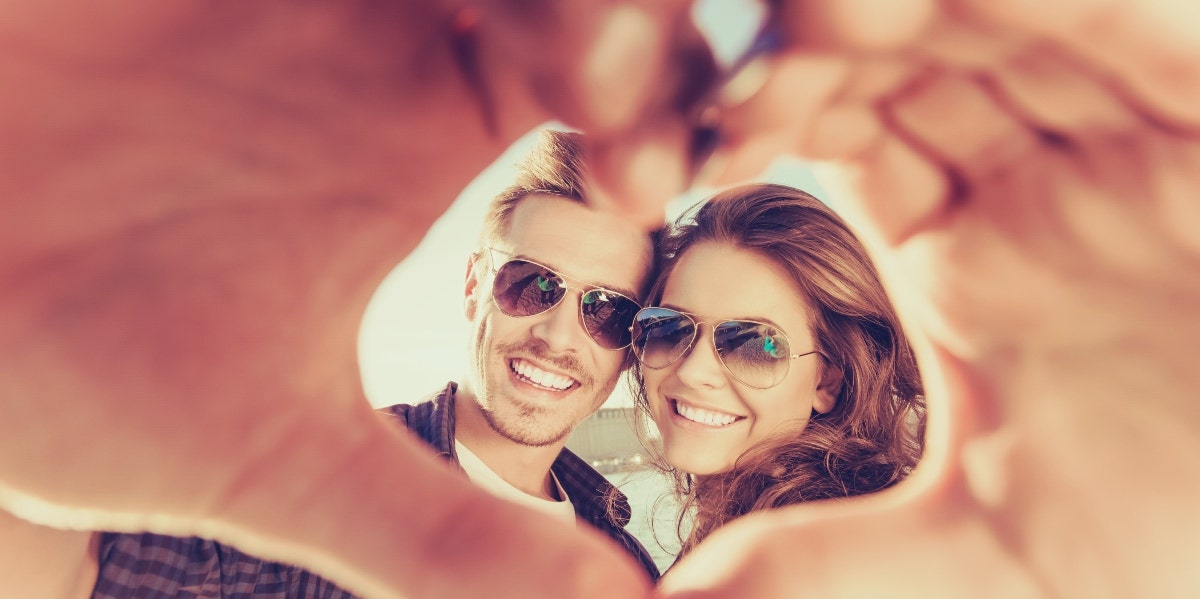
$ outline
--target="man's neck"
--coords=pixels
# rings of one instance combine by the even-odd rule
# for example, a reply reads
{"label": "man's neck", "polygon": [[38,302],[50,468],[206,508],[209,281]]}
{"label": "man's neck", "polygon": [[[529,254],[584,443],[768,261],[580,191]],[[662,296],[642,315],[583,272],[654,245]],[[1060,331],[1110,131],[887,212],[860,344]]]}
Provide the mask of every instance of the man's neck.
{"label": "man's neck", "polygon": [[519,490],[532,496],[550,500],[558,500],[557,493],[550,475],[550,468],[564,446],[565,441],[538,447],[523,445],[505,437],[493,429],[484,417],[473,392],[461,386],[456,394],[455,407],[455,439],[464,445],[500,477]]}

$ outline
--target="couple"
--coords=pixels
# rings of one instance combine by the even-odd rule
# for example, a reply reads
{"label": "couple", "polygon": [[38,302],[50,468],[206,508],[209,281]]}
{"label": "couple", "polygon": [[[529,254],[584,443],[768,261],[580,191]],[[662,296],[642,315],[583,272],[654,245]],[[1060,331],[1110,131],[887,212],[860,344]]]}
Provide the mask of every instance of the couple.
{"label": "couple", "polygon": [[[563,446],[569,433],[603,403],[633,358],[639,382],[638,404],[662,430],[664,457],[696,517],[685,551],[721,524],[753,510],[814,499],[855,495],[880,490],[902,479],[918,460],[923,404],[915,363],[876,275],[861,246],[836,215],[805,193],[777,185],[746,186],[722,194],[697,211],[692,222],[667,230],[658,249],[644,229],[588,207],[579,136],[547,131],[512,185],[491,202],[479,251],[469,259],[465,311],[474,326],[471,371],[462,385],[451,384],[429,401],[381,410],[490,492],[549,514],[570,526],[584,521],[632,553],[652,580],[660,574],[645,549],[625,528],[631,514],[625,496]],[[144,596],[151,589],[170,597],[188,588],[202,595],[255,595],[273,589],[289,596],[342,597],[347,592],[306,570],[256,559],[213,541],[148,534],[104,534],[99,537],[97,597]]]}
{"label": "couple", "polygon": [[[431,403],[386,409],[411,424],[413,414],[446,412],[443,428],[424,439],[464,467],[471,479],[501,495],[570,518],[569,502],[576,502],[576,513],[625,545],[655,579],[658,573],[639,544],[621,529],[629,520],[626,498],[562,446],[570,432],[606,399],[632,354],[639,414],[652,418],[662,435],[662,468],[673,475],[686,508],[679,521],[694,523],[682,549],[687,552],[715,528],[750,511],[806,501],[871,493],[898,483],[914,467],[920,455],[925,406],[915,360],[867,253],[839,217],[817,200],[799,190],[777,185],[747,185],[719,194],[675,226],[657,233],[657,248],[643,232],[586,207],[586,176],[577,135],[548,131],[515,186],[503,192],[489,208],[482,249],[470,258],[465,312],[475,326],[472,375],[458,391],[453,383]],[[605,520],[586,499],[615,498],[615,517]],[[456,435],[457,457],[441,435]]]}

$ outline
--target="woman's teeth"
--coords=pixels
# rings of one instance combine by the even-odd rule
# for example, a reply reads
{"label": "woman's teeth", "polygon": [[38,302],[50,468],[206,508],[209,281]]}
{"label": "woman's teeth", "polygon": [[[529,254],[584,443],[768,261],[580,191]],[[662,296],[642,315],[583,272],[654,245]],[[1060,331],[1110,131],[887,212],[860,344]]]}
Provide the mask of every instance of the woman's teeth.
{"label": "woman's teeth", "polygon": [[675,406],[676,413],[688,420],[703,424],[710,426],[726,426],[740,419],[740,417],[728,414],[703,409],[690,406],[676,401]]}

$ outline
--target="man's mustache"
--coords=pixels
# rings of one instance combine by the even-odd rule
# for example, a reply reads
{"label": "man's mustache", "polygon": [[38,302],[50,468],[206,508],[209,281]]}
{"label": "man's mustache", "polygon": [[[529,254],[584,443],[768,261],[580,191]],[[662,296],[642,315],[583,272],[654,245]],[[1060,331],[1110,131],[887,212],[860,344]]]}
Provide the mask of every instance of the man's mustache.
{"label": "man's mustache", "polygon": [[512,357],[527,357],[540,363],[557,369],[578,381],[581,386],[592,385],[593,379],[579,360],[574,354],[557,354],[551,353],[545,342],[537,340],[530,340],[522,342],[499,345],[495,348],[500,354]]}

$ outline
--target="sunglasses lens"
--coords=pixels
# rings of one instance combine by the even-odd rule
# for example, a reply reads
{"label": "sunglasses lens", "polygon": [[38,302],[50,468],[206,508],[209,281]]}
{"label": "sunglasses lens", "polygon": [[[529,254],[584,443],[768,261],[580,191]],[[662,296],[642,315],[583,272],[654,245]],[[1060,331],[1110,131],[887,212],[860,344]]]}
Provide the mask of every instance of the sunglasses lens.
{"label": "sunglasses lens", "polygon": [[529,316],[539,314],[555,306],[563,298],[567,290],[557,274],[539,265],[522,260],[510,260],[502,265],[497,271],[493,287],[493,296],[501,311],[511,316]]}
{"label": "sunglasses lens", "polygon": [[644,308],[635,315],[633,330],[633,350],[637,358],[646,366],[653,369],[664,368],[679,359],[691,345],[696,332],[696,326],[690,318],[676,311],[662,308]]}
{"label": "sunglasses lens", "polygon": [[630,326],[636,313],[640,308],[638,304],[623,295],[609,291],[596,289],[583,293],[582,298],[581,313],[584,327],[595,342],[606,349],[619,349],[628,346],[631,341]]}
{"label": "sunglasses lens", "polygon": [[756,388],[769,388],[782,382],[788,371],[791,350],[787,338],[777,329],[766,324],[738,321],[730,321],[720,324],[714,331],[715,343],[719,356],[732,375],[748,386]]}

